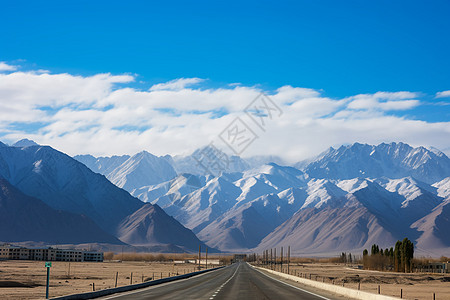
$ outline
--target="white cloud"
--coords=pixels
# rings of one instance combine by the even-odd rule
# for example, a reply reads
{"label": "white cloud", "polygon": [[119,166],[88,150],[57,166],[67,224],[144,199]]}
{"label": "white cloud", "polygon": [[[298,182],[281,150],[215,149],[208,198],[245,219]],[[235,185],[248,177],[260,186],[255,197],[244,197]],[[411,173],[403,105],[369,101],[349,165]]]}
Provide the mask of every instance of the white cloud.
{"label": "white cloud", "polygon": [[282,116],[268,120],[265,133],[242,111],[263,91],[259,88],[236,85],[219,88],[192,88],[191,84],[200,84],[203,80],[196,78],[183,78],[156,85],[145,91],[122,85],[134,81],[134,76],[103,74],[88,77],[42,72],[14,72],[0,75],[0,139],[9,143],[25,137],[31,138],[42,144],[48,144],[71,155],[87,153],[98,155],[131,154],[145,149],[158,155],[188,153],[213,141],[220,143],[218,136],[238,115],[260,136],[245,152],[243,156],[271,154],[283,156],[292,161],[303,159],[319,152],[330,146],[357,141],[371,143],[402,141],[415,145],[432,145],[441,149],[450,149],[450,122],[433,123],[392,115],[393,112],[405,110],[421,105],[418,94],[406,91],[393,93],[385,92],[352,96],[342,99],[333,99],[322,96],[320,92],[312,89],[284,86],[267,94],[283,111]]}
{"label": "white cloud", "polygon": [[411,109],[418,106],[421,102],[418,100],[404,100],[400,101],[389,101],[381,103],[380,104],[380,108],[386,111],[393,110],[406,110]]}
{"label": "white cloud", "polygon": [[405,110],[414,108],[420,104],[420,100],[409,100],[391,101],[381,102],[373,98],[365,98],[367,99],[360,98],[362,99],[357,99],[353,101],[348,104],[348,108],[353,109],[378,109],[386,111],[395,110]]}
{"label": "white cloud", "polygon": [[435,99],[436,98],[441,98],[450,97],[450,90],[445,90],[447,91],[443,91],[436,93]]}
{"label": "white cloud", "polygon": [[0,72],[5,71],[13,71],[17,70],[17,67],[15,66],[9,65],[4,62],[0,62]]}
{"label": "white cloud", "polygon": [[400,100],[414,98],[418,97],[418,94],[413,92],[403,91],[399,91],[401,92],[376,92],[374,95],[373,93],[373,97],[377,99],[390,100]]}
{"label": "white cloud", "polygon": [[172,80],[171,81],[154,85],[150,88],[151,91],[162,90],[167,90],[176,91],[181,90],[189,86],[191,86],[199,83],[204,81],[204,79],[198,78],[182,78],[178,79]]}
{"label": "white cloud", "polygon": [[361,94],[346,98],[349,103],[347,107],[350,109],[361,110],[381,110],[385,111],[396,110],[404,110],[411,109],[419,105],[420,101],[416,99],[410,99],[420,96],[416,93],[403,91],[399,92],[377,92],[373,94]]}
{"label": "white cloud", "polygon": [[312,98],[317,97],[321,94],[319,92],[313,89],[303,88],[294,87],[290,86],[284,86],[279,88],[278,88],[276,92],[278,93],[274,95],[274,96],[278,102],[283,103],[289,104],[290,103],[294,103],[295,101],[307,98]]}
{"label": "white cloud", "polygon": [[2,103],[9,102],[10,106],[19,103],[30,106],[28,107],[50,106],[54,107],[63,106],[68,104],[85,105],[98,103],[112,92],[115,83],[125,83],[135,80],[132,76],[127,75],[115,76],[108,74],[100,74],[88,77],[76,76],[68,74],[53,74],[29,72],[15,72],[8,74],[0,74],[0,98]]}

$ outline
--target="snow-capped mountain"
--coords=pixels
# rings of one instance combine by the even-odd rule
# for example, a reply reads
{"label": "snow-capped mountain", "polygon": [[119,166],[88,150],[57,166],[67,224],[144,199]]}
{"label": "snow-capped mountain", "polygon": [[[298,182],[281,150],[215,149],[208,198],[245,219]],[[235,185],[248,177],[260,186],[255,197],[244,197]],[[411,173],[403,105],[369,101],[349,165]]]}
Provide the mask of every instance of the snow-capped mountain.
{"label": "snow-capped mountain", "polygon": [[[132,156],[94,157],[87,155],[76,157],[98,175],[61,153],[56,156],[51,148],[25,144],[21,147],[10,147],[0,143],[0,175],[27,194],[43,200],[52,207],[86,215],[106,229],[114,228],[114,234],[124,242],[150,246],[157,244],[176,244],[175,240],[183,241],[185,249],[201,243],[192,232],[208,245],[226,251],[257,251],[282,245],[291,246],[293,254],[334,254],[340,251],[359,251],[375,243],[385,248],[406,236],[417,242],[417,252],[426,254],[436,248],[440,254],[450,249],[446,233],[450,212],[448,205],[450,190],[450,163],[448,157],[436,149],[417,148],[401,143],[382,144],[375,146],[356,143],[336,149],[331,148],[314,159],[295,165],[303,170],[266,161],[267,156],[245,160],[235,156],[228,156],[210,147],[204,147],[187,156],[156,156],[144,151]],[[216,164],[213,172],[204,168],[203,163]],[[119,187],[126,189],[140,201],[130,195]],[[226,165],[216,165],[226,159]]]}
{"label": "snow-capped mountain", "polygon": [[238,156],[231,155],[231,156],[225,153],[219,149],[213,146],[208,146],[195,150],[191,155],[183,156],[175,156],[172,160],[173,166],[178,173],[188,173],[196,175],[211,175],[217,176],[222,173],[242,172],[250,168],[250,165],[243,159]]}
{"label": "snow-capped mountain", "polygon": [[304,206],[294,214],[284,223],[279,226],[271,233],[262,240],[257,250],[274,247],[274,245],[290,245],[293,253],[302,254],[316,254],[329,255],[337,250],[344,251],[361,251],[374,243],[380,244],[380,246],[390,246],[403,236],[416,237],[415,232],[408,227],[408,223],[404,222],[400,209],[402,198],[398,195],[392,194],[375,183],[369,183],[367,186],[325,203],[319,207],[315,206]]}
{"label": "snow-capped mountain", "polygon": [[124,189],[130,192],[141,187],[160,183],[171,179],[177,176],[177,174],[170,164],[166,160],[166,159],[155,156],[145,151],[143,151],[131,157],[106,176],[111,182]]}
{"label": "snow-capped mountain", "polygon": [[307,196],[306,192],[304,188],[290,188],[278,194],[268,194],[246,203],[242,205],[237,205],[215,220],[197,234],[203,240],[207,241],[212,246],[221,249],[232,251],[237,251],[243,249],[254,248],[260,243],[262,239],[274,230],[278,226],[291,217],[296,211],[302,207]]}
{"label": "snow-capped mountain", "polygon": [[143,151],[132,156],[122,156],[102,157],[96,158],[92,156],[88,155],[75,156],[74,158],[83,163],[93,171],[104,175],[113,183],[117,186],[126,190],[130,193],[145,186],[154,185],[172,179],[178,175],[165,157],[158,157],[146,151]]}
{"label": "snow-capped mountain", "polygon": [[[153,203],[157,203],[185,226],[193,230],[203,241],[219,249],[229,251],[242,251],[253,248],[259,250],[274,243],[273,247],[281,243],[297,240],[304,242],[308,235],[311,245],[298,250],[304,253],[319,250],[323,253],[330,253],[339,249],[344,250],[359,249],[375,242],[388,246],[401,237],[418,238],[424,234],[412,227],[413,223],[429,215],[443,200],[448,192],[448,180],[444,179],[432,185],[409,175],[405,177],[398,177],[403,173],[407,174],[428,169],[418,162],[409,172],[406,167],[391,178],[385,176],[377,177],[365,176],[359,172],[359,176],[347,179],[335,178],[318,178],[292,167],[285,167],[270,163],[243,172],[223,173],[217,177],[188,175],[197,183],[188,190],[185,185],[187,178],[182,176],[160,184],[142,189],[144,193],[137,196]],[[410,161],[420,153],[425,153],[423,149],[418,150],[402,144],[390,144],[391,149],[387,150],[380,145],[391,157],[393,152],[406,163],[392,163],[391,167],[403,164],[411,165]],[[335,150],[331,149],[310,163],[305,172],[322,162]],[[371,150],[368,156],[377,146],[355,144],[346,148],[365,153],[368,146]],[[358,163],[358,159],[350,159],[350,153],[341,159],[349,161],[348,166],[355,169],[351,162]],[[384,167],[376,166],[381,171],[375,174],[383,174],[390,172],[385,163]],[[430,153],[437,156],[430,159],[446,159],[433,149]],[[447,175],[440,166],[437,172],[432,171],[428,173]],[[399,154],[404,147],[411,153],[405,156]],[[435,162],[424,159],[425,165],[432,166]],[[316,232],[316,239],[311,235],[303,230]],[[343,167],[342,171],[337,166],[335,171],[350,172]],[[341,160],[337,158],[335,164],[341,166]],[[351,232],[352,238],[345,236],[347,231]],[[360,160],[369,159],[362,154]]]}
{"label": "snow-capped mountain", "polygon": [[321,155],[314,161],[308,164],[304,170],[309,176],[316,178],[339,179],[349,179],[361,177],[367,178],[368,177],[373,178],[386,177],[394,179],[411,176],[419,180],[430,184],[442,180],[450,174],[450,159],[443,153],[434,149],[430,150],[423,147],[414,148],[406,144],[402,143],[381,144],[376,146],[356,143],[349,146],[342,146],[337,149],[331,148]]}
{"label": "snow-capped mountain", "polygon": [[215,177],[208,182],[205,186],[187,195],[183,196],[180,200],[174,201],[171,205],[164,208],[170,215],[172,215],[184,225],[192,230],[196,233],[198,232],[225,212],[235,205],[237,199],[241,192],[241,190],[231,182],[222,177]]}
{"label": "snow-capped mountain", "polygon": [[446,198],[450,196],[450,177],[447,177],[441,181],[437,182],[432,185],[433,187],[437,188],[437,192],[438,196],[443,197],[441,198]]}
{"label": "snow-capped mountain", "polygon": [[402,196],[404,199],[401,204],[402,214],[410,219],[410,221],[414,221],[428,214],[442,202],[442,198],[437,194],[437,189],[432,186],[414,179],[411,176],[399,179],[387,179],[383,178],[376,180],[387,190],[396,193]]}
{"label": "snow-capped mountain", "polygon": [[23,139],[18,141],[11,146],[16,147],[21,147],[19,148],[33,146],[38,146],[38,144],[31,140],[27,139]]}
{"label": "snow-capped mountain", "polygon": [[[152,211],[145,219],[144,226],[148,222],[153,222],[153,228],[139,240],[139,244],[144,244],[147,237],[150,244],[173,244],[189,250],[193,244],[198,244],[198,239],[187,229],[183,229],[181,225],[162,210],[151,204],[145,204],[122,189],[113,184],[102,175],[95,173],[81,163],[61,152],[47,146],[10,147],[0,143],[0,176],[24,194],[42,200],[49,208],[39,208],[50,215],[52,210],[65,212],[60,214],[54,213],[62,223],[63,218],[81,221],[82,217],[75,216],[83,215],[86,220],[84,225],[79,227],[88,230],[89,219],[94,222],[103,230],[114,236],[127,236],[127,229],[132,230],[134,229],[123,224],[144,207]],[[22,201],[24,205],[21,217],[26,215],[35,216],[34,212],[27,211],[38,205],[29,205]],[[186,238],[182,240],[172,239],[184,230]],[[7,242],[6,236],[0,236],[0,240]],[[13,199],[20,200],[20,194],[16,192],[17,196]],[[78,241],[77,236],[74,236],[74,241]],[[60,223],[62,228],[66,228],[64,224]],[[91,226],[94,234],[96,229]],[[171,229],[178,231],[171,233]],[[136,220],[135,224],[140,224]],[[21,229],[20,225],[16,229]]]}
{"label": "snow-capped mountain", "polygon": [[[198,189],[202,187],[206,184],[207,178],[206,176],[198,176],[190,174],[185,173],[179,175],[175,178],[171,180],[155,185],[149,186],[145,186],[139,189],[134,190],[131,194],[145,202],[149,202],[155,203],[159,205],[163,207],[166,206],[174,201],[179,200],[181,197],[193,192]],[[158,201],[154,202],[154,201],[158,199]]]}
{"label": "snow-capped mountain", "polygon": [[96,173],[99,173],[106,176],[109,174],[126,161],[131,157],[128,155],[119,156],[105,157],[99,157],[97,158],[91,155],[78,155],[73,158],[84,164],[90,169]]}
{"label": "snow-capped mountain", "polygon": [[278,165],[288,165],[288,163],[281,158],[282,157],[272,155],[264,156],[258,155],[260,156],[254,156],[246,158],[245,157],[245,161],[251,169],[259,167],[267,164],[274,163]]}
{"label": "snow-capped mountain", "polygon": [[125,191],[110,183],[104,176],[94,173],[82,164],[68,156],[48,146],[32,146],[23,148],[13,147],[0,147],[0,175],[26,194],[42,200],[54,209],[63,210],[88,216],[108,232],[112,233],[119,222],[126,216],[132,213],[141,207],[142,203]]}
{"label": "snow-capped mountain", "polygon": [[177,193],[169,192],[151,202],[160,205],[168,214],[173,216],[184,225],[197,233],[221,216],[226,212],[234,207],[240,206],[252,200],[264,195],[278,192],[293,186],[295,187],[305,185],[304,176],[302,172],[291,167],[283,167],[272,163],[264,166],[241,173],[225,173],[218,177],[194,177],[199,187],[191,192],[182,196],[173,196]]}

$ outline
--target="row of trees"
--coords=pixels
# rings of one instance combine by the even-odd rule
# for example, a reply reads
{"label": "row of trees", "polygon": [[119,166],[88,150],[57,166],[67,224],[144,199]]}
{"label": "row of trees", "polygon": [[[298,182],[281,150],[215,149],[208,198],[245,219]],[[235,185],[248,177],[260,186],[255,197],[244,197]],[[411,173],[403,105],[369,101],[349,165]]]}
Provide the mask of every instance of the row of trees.
{"label": "row of trees", "polygon": [[372,245],[370,256],[366,248],[363,252],[363,262],[364,268],[375,270],[393,270],[397,272],[412,272],[412,261],[414,254],[414,244],[408,239],[404,237],[403,241],[396,241],[395,248],[391,247],[384,250],[379,248],[376,244]]}
{"label": "row of trees", "polygon": [[354,259],[354,258],[351,253],[348,253],[348,254],[344,252],[342,252],[338,260],[338,262],[343,263],[353,263]]}

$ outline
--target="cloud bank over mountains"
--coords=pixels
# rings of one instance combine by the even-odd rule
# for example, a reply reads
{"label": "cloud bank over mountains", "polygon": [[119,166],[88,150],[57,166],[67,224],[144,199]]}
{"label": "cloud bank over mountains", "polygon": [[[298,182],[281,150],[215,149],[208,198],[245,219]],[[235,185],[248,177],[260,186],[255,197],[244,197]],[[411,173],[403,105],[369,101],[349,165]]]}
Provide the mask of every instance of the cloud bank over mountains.
{"label": "cloud bank over mountains", "polygon": [[[138,75],[126,75],[99,74],[88,76],[32,70],[23,71],[20,66],[12,66],[2,61],[0,65],[0,138],[4,141],[15,141],[26,136],[41,144],[49,144],[71,155],[90,153],[97,156],[135,153],[144,149],[158,155],[171,154],[187,154],[214,141],[219,148],[227,149],[218,137],[238,116],[257,135],[257,139],[243,152],[242,156],[265,155],[281,155],[288,160],[297,161],[308,158],[332,145],[351,143],[355,141],[374,144],[393,141],[403,141],[414,146],[434,146],[450,154],[450,121],[435,122],[421,118],[413,113],[420,107],[433,105],[428,98],[419,92],[405,91],[353,95],[340,99],[327,97],[324,91],[288,86],[282,86],[275,90],[265,90],[257,86],[244,86],[237,84],[212,87],[208,79],[194,78],[182,78],[138,88]],[[268,95],[281,111],[281,115],[274,116],[262,131],[244,111],[261,92]],[[448,103],[448,91],[437,92],[440,103]]]}

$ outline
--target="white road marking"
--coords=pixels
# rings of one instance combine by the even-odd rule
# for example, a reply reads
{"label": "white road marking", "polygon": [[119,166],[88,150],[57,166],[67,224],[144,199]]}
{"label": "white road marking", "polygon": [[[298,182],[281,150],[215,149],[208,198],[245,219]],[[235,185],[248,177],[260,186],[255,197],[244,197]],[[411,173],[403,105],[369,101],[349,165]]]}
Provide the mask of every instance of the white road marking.
{"label": "white road marking", "polygon": [[255,268],[249,264],[252,267],[257,271],[269,278],[276,281],[284,284],[291,287],[302,291],[317,297],[327,300],[332,300],[330,299],[325,297],[314,293],[303,289],[296,286],[292,285],[280,280],[274,278],[270,276]]}
{"label": "white road marking", "polygon": [[236,270],[232,276],[225,282],[220,286],[220,288],[208,299],[214,299],[214,298],[220,290],[224,286],[233,278],[234,278],[234,277],[238,271],[240,267],[240,266],[239,264]]}

